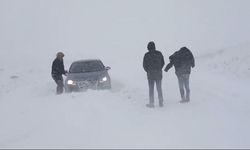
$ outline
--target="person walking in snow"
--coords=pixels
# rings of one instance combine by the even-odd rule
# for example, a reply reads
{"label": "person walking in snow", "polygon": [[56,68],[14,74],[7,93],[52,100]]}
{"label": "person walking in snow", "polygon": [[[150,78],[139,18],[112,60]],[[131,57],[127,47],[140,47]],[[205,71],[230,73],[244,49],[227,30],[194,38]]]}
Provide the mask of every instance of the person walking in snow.
{"label": "person walking in snow", "polygon": [[54,61],[53,60],[52,69],[51,75],[52,73],[52,78],[53,78],[57,85],[57,86],[56,90],[57,94],[61,94],[63,93],[64,85],[63,76],[61,75],[66,75],[67,71],[65,71],[64,67],[63,56],[64,58],[64,53],[60,52],[58,52]]}
{"label": "person walking in snow", "polygon": [[163,102],[162,83],[162,70],[165,64],[164,59],[164,58],[161,52],[156,50],[155,44],[152,40],[150,43],[149,41],[147,48],[149,52],[146,53],[143,60],[143,67],[147,74],[149,89],[149,104],[146,105],[147,107],[152,108],[154,107],[154,86],[156,82],[157,92],[158,90],[159,106],[162,107],[163,107]]}
{"label": "person walking in snow", "polygon": [[175,72],[177,76],[179,84],[179,88],[181,96],[181,103],[185,103],[190,101],[190,93],[189,80],[191,72],[191,67],[194,68],[195,66],[195,62],[194,57],[191,51],[186,47],[182,47],[179,51],[175,52],[174,54],[169,57],[170,63],[166,66],[165,70],[167,73],[172,66],[176,67],[175,68]]}

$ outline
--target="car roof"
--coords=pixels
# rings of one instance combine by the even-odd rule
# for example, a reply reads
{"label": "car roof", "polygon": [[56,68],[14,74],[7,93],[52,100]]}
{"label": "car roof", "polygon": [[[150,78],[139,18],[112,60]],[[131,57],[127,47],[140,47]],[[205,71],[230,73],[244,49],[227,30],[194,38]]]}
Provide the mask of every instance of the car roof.
{"label": "car roof", "polygon": [[86,59],[82,60],[75,61],[72,63],[78,63],[91,62],[95,62],[96,61],[101,62],[101,60],[99,59]]}

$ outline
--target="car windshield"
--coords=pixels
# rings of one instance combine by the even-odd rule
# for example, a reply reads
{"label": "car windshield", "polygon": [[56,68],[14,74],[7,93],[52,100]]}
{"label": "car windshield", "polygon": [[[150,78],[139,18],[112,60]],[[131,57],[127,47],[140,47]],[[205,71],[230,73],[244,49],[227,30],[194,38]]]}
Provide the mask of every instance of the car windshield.
{"label": "car windshield", "polygon": [[72,64],[70,68],[70,72],[73,73],[81,73],[92,72],[103,71],[104,69],[104,64],[103,66],[102,62],[98,61],[88,61],[84,62],[77,62]]}

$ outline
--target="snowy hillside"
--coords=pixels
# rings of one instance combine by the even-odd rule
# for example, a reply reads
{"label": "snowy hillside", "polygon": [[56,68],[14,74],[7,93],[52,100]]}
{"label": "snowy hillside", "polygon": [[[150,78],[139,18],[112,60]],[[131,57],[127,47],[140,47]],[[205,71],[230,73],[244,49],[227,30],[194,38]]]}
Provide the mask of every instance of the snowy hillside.
{"label": "snowy hillside", "polygon": [[[250,23],[246,18],[250,17],[249,0],[216,0],[206,1],[192,0],[188,1],[176,0],[144,0],[125,0],[86,1],[70,0],[53,0],[49,2],[41,0],[0,0],[0,49],[1,55],[0,64],[0,148],[249,148],[250,130],[250,107],[249,94],[250,72],[250,56],[249,29]],[[196,59],[196,66],[192,71],[190,80],[191,92],[191,102],[187,104],[179,104],[180,96],[174,69],[164,74],[163,89],[165,107],[149,109],[144,106],[148,101],[148,88],[146,75],[142,67],[142,60],[147,44],[150,40],[154,40],[158,49],[163,52],[167,64],[168,56],[183,46],[189,47],[193,52]],[[65,52],[65,66],[67,70],[72,62],[79,59],[100,58],[108,66],[112,68],[109,73],[112,79],[112,91],[91,91],[59,95],[55,95],[55,84],[50,75],[52,62],[58,50]]]}
{"label": "snowy hillside", "polygon": [[245,78],[249,79],[250,77],[250,43],[246,43],[238,45],[232,47],[221,49],[217,51],[211,52],[209,52],[206,54],[199,56],[198,59],[204,60],[205,64],[203,65],[207,65],[209,70],[214,71],[215,71],[220,74],[222,74],[226,76],[234,76],[240,78]]}
{"label": "snowy hillside", "polygon": [[[247,64],[241,64],[241,61],[231,64],[229,68],[225,68],[221,62],[233,60],[233,58],[243,56],[240,54],[235,56],[235,52],[230,50],[225,50],[224,53],[219,53],[214,56],[210,55],[205,56],[210,59],[197,58],[197,65],[191,77],[192,101],[189,105],[182,105],[177,102],[180,100],[178,91],[176,78],[173,72],[165,75],[163,87],[166,103],[166,107],[162,109],[157,108],[153,110],[144,107],[148,100],[146,81],[145,77],[141,79],[135,76],[136,86],[131,86],[130,82],[122,81],[118,81],[119,76],[113,76],[113,91],[89,91],[85,93],[75,93],[58,96],[55,95],[55,86],[51,79],[49,80],[45,72],[43,73],[36,67],[26,67],[22,70],[1,68],[1,95],[0,116],[1,120],[0,131],[1,134],[0,141],[1,148],[117,148],[230,148],[242,148],[249,147],[249,140],[250,110],[248,98],[248,87],[249,79],[235,78],[233,72],[236,65],[244,68],[237,73],[245,76]],[[213,68],[216,64],[222,68]],[[241,49],[235,49],[235,51],[241,51]],[[229,73],[229,69],[233,71]]]}

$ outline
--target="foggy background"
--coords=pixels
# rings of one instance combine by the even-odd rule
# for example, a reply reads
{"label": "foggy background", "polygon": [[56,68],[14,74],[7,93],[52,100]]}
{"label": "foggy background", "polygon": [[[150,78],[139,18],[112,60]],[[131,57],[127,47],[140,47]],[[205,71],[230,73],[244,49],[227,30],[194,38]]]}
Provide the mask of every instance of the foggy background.
{"label": "foggy background", "polygon": [[[249,99],[250,65],[250,0],[245,0],[0,0],[0,122],[0,148],[153,148],[249,148],[250,130],[250,103]],[[190,78],[191,96],[191,103],[183,105],[179,104],[180,98],[177,79],[172,68],[168,73],[164,72],[162,84],[165,106],[164,108],[147,109],[144,105],[149,102],[147,78],[142,66],[143,57],[147,50],[147,44],[151,40],[155,41],[157,49],[163,52],[166,64],[169,62],[168,57],[181,47],[186,46],[193,52],[196,60],[196,66],[192,71]],[[51,77],[51,65],[58,51],[65,52],[64,63],[67,70],[73,61],[81,59],[99,58],[108,66],[112,68],[109,72],[112,82],[112,91],[96,91],[88,90],[87,92],[56,95],[56,85]],[[157,93],[154,101],[158,102]]]}
{"label": "foggy background", "polygon": [[98,57],[106,59],[113,59],[108,61],[119,63],[119,57],[128,57],[139,61],[140,63],[143,54],[146,50],[146,46],[149,41],[154,40],[158,49],[168,56],[182,46],[186,46],[193,50],[195,55],[200,55],[203,51],[215,50],[240,44],[249,41],[250,12],[249,8],[250,4],[249,0],[143,0],[0,0],[0,49],[2,53],[1,64],[12,64],[14,60],[8,60],[14,56],[16,62],[21,65],[27,65],[34,61],[38,61],[42,63],[45,57],[53,57],[57,51],[61,51],[65,52],[67,59]]}

